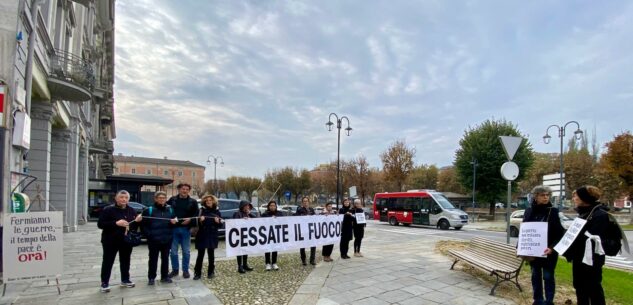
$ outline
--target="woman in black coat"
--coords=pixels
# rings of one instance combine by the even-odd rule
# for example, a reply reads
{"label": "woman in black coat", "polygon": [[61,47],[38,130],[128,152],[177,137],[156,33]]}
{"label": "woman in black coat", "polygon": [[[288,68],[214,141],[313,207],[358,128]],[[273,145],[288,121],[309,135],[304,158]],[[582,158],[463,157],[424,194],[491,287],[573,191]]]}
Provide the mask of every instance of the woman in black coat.
{"label": "woman in black coat", "polygon": [[202,206],[199,215],[198,224],[199,228],[196,235],[195,246],[198,252],[194,269],[194,280],[198,280],[201,278],[202,264],[204,259],[205,251],[208,253],[208,259],[207,278],[214,278],[215,262],[214,251],[218,245],[218,229],[221,225],[222,221],[221,214],[218,209],[218,200],[215,196],[206,194],[201,199]]}
{"label": "woman in black coat", "polygon": [[606,209],[599,201],[602,192],[595,186],[583,186],[572,193],[572,198],[575,204],[578,217],[588,220],[568,250],[563,254],[568,260],[572,262],[572,269],[573,285],[576,291],[577,301],[577,305],[598,305],[605,304],[604,292],[602,286],[602,267],[605,262],[605,255],[596,254],[594,251],[596,246],[595,242],[591,242],[592,248],[590,257],[591,261],[583,262],[585,251],[586,242],[588,238],[585,234],[585,231],[592,235],[597,235],[602,239],[606,239],[606,231],[609,221],[608,215]]}
{"label": "woman in black coat", "polygon": [[351,205],[349,199],[345,199],[343,202],[343,207],[339,209],[339,213],[344,215],[341,228],[341,233],[340,250],[342,259],[348,259],[351,258],[347,255],[349,247],[349,243],[353,237],[353,229],[354,219],[355,219],[351,210]]}
{"label": "woman in black coat", "polygon": [[[362,240],[364,236],[364,230],[367,223],[358,223],[355,217],[353,223],[354,247],[354,257],[363,257],[360,251],[361,245]],[[358,213],[364,214],[364,210],[362,208],[362,204],[360,199],[354,199],[354,207],[351,211],[352,214],[355,215]]]}
{"label": "woman in black coat", "polygon": [[[278,254],[277,250],[272,252],[265,252],[265,263],[266,265],[265,270],[267,271],[274,270],[278,270],[279,268],[277,264],[277,258]],[[262,217],[279,217],[284,216],[283,212],[279,211],[277,208],[277,204],[275,200],[270,200],[267,205],[267,209],[262,215]]]}
{"label": "woman in black coat", "polygon": [[169,257],[173,236],[173,228],[177,221],[172,208],[168,205],[166,205],[167,195],[165,192],[159,191],[154,194],[155,202],[153,206],[143,211],[142,216],[148,216],[143,218],[141,225],[142,230],[146,237],[149,251],[148,270],[148,285],[154,285],[157,274],[157,267],[159,255],[161,260],[161,282],[166,283],[171,283],[172,281],[169,275]]}
{"label": "woman in black coat", "polygon": [[[252,217],[250,213],[253,208],[252,204],[249,202],[241,199],[239,207],[239,211],[235,212],[233,216],[234,219],[248,219]],[[248,258],[248,255],[237,255],[238,273],[244,273],[248,271],[252,271],[254,268],[249,267],[247,262]]]}
{"label": "woman in black coat", "polygon": [[[553,207],[549,200],[551,195],[551,189],[546,186],[538,186],[533,188],[531,193],[532,197],[531,206],[527,208],[524,214],[523,222],[547,222],[547,248],[545,251],[546,257],[538,257],[529,262],[532,270],[531,282],[533,289],[533,296],[534,304],[539,304],[552,305],[554,300],[555,290],[555,270],[558,259],[558,254],[553,250],[554,246],[558,243],[564,234],[564,229],[561,224],[559,213],[559,209]],[[543,295],[543,289],[545,293],[545,298]]]}

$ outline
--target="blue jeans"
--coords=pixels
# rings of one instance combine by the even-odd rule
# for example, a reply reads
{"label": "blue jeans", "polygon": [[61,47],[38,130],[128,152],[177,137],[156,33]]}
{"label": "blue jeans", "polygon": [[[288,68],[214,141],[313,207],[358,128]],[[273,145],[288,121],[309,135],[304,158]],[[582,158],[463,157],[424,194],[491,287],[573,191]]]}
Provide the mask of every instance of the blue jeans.
{"label": "blue jeans", "polygon": [[[548,305],[553,304],[555,292],[555,279],[554,274],[555,266],[546,266],[534,264],[531,265],[532,271],[532,275],[531,279],[533,290],[533,297],[535,305]],[[543,282],[544,283],[545,297],[545,301],[543,295]]]}
{"label": "blue jeans", "polygon": [[191,238],[190,231],[188,227],[177,227],[173,229],[173,239],[170,252],[171,263],[173,272],[180,270],[179,265],[178,249],[179,245],[181,246],[183,258],[182,259],[182,271],[189,273],[190,255],[190,247],[191,243],[190,238]]}

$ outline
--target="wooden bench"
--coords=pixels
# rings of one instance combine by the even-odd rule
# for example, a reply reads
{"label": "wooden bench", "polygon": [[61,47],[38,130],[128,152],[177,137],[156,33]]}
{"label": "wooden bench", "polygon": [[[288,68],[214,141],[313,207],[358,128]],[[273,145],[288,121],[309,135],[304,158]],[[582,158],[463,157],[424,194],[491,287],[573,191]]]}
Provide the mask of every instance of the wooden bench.
{"label": "wooden bench", "polygon": [[479,237],[475,237],[471,241],[468,248],[461,250],[449,250],[449,254],[456,258],[450,269],[452,270],[455,265],[458,261],[462,260],[477,268],[490,273],[491,276],[496,276],[496,281],[489,294],[494,296],[495,290],[500,283],[507,281],[514,283],[521,292],[522,290],[518,280],[519,273],[523,264],[523,259],[516,256],[516,247],[514,246]]}

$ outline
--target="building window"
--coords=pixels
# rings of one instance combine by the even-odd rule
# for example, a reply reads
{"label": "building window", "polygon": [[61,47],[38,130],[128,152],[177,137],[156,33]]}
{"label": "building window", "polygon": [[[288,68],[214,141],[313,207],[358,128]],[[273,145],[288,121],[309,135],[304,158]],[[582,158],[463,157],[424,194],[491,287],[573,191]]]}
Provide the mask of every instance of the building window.
{"label": "building window", "polygon": [[183,176],[183,172],[181,171],[179,171],[178,174],[179,177],[182,177]]}
{"label": "building window", "polygon": [[168,176],[169,175],[169,171],[165,170],[163,174],[164,176]]}
{"label": "building window", "polygon": [[131,171],[132,174],[136,174],[136,169],[134,168],[132,168]]}
{"label": "building window", "polygon": [[194,177],[196,177],[196,172],[192,172],[192,177],[196,178]]}
{"label": "building window", "polygon": [[146,172],[147,175],[151,175],[152,174],[152,170],[151,169],[147,169]]}

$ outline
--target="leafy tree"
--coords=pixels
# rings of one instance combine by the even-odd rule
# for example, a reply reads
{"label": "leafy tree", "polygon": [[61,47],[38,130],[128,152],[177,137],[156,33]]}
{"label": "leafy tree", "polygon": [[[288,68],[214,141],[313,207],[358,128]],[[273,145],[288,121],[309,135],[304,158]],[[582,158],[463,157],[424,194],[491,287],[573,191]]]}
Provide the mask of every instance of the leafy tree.
{"label": "leafy tree", "polygon": [[276,195],[279,203],[281,201],[281,197],[285,191],[290,191],[295,198],[295,202],[310,189],[311,182],[310,173],[306,169],[300,170],[294,169],[291,167],[284,167],[286,168],[272,170],[267,173],[264,180],[264,185],[265,189],[271,192],[275,192],[279,187],[279,189]]}
{"label": "leafy tree", "polygon": [[[487,120],[477,127],[466,130],[463,137],[460,141],[460,147],[457,151],[454,163],[461,185],[465,188],[472,187],[473,173],[471,162],[473,158],[478,161],[476,187],[478,201],[490,203],[490,213],[494,218],[495,202],[503,198],[507,188],[507,181],[502,178],[499,172],[502,164],[507,161],[499,136],[521,136],[519,130],[511,123],[504,120],[497,121]],[[534,159],[531,144],[524,138],[513,159],[520,169],[520,174],[515,181],[520,181],[524,178],[526,170],[532,165]],[[517,184],[512,182],[512,187],[516,190]]]}
{"label": "leafy tree", "polygon": [[441,192],[452,192],[460,194],[466,194],[471,193],[470,188],[466,189],[459,182],[458,177],[456,173],[455,167],[451,166],[440,169],[438,175],[437,189]]}
{"label": "leafy tree", "polygon": [[524,179],[517,184],[521,193],[529,193],[534,186],[541,185],[543,182],[543,176],[546,175],[555,173],[560,171],[559,162],[559,154],[547,153],[542,153],[534,152],[534,161],[532,165],[526,172]]}
{"label": "leafy tree", "polygon": [[385,180],[394,184],[397,191],[402,191],[406,180],[413,169],[414,165],[413,159],[416,153],[415,148],[408,148],[404,140],[396,140],[387,150],[380,154],[383,165],[384,176]]}
{"label": "leafy tree", "polygon": [[232,176],[227,178],[226,182],[226,186],[228,190],[234,192],[239,199],[242,194],[242,192],[246,193],[247,199],[248,197],[250,201],[250,197],[252,194],[252,192],[258,188],[261,182],[261,180],[257,178],[236,176]]}
{"label": "leafy tree", "polygon": [[227,192],[226,185],[226,181],[224,180],[217,180],[215,184],[213,179],[210,179],[205,182],[203,190],[203,194],[222,194]]}
{"label": "leafy tree", "polygon": [[613,206],[613,202],[617,199],[619,199],[626,195],[623,187],[624,185],[623,180],[616,174],[611,171],[603,155],[598,164],[594,168],[594,177],[597,182],[597,186],[602,190],[601,202],[608,205]]}
{"label": "leafy tree", "polygon": [[[622,187],[624,191],[628,196],[629,200],[633,200],[633,134],[629,131],[628,131],[618,135],[610,142],[606,144],[607,151],[603,156],[605,163],[608,172],[618,176],[623,182]],[[633,208],[630,208],[632,216],[630,221],[633,225]]]}
{"label": "leafy tree", "polygon": [[369,192],[370,182],[372,172],[370,171],[369,164],[365,156],[361,155],[351,160],[343,163],[343,171],[346,183],[348,187],[356,186],[359,197],[364,201],[366,196],[370,194]]}
{"label": "leafy tree", "polygon": [[411,173],[407,180],[407,184],[410,188],[415,189],[436,189],[438,184],[439,169],[434,165],[429,165],[423,164],[414,168]]}
{"label": "leafy tree", "polygon": [[315,168],[311,172],[311,185],[310,192],[319,195],[324,195],[328,198],[332,196],[336,193],[336,162],[331,162],[326,164],[322,164]]}
{"label": "leafy tree", "polygon": [[[568,150],[564,156],[564,162],[565,182],[566,193],[571,194],[571,191],[576,189],[584,185],[595,184],[595,180],[593,178],[593,169],[595,165],[595,158],[590,154],[588,144],[586,133],[584,133],[582,138],[577,141],[574,137],[569,141]],[[571,198],[571,196],[565,196],[565,198]]]}

